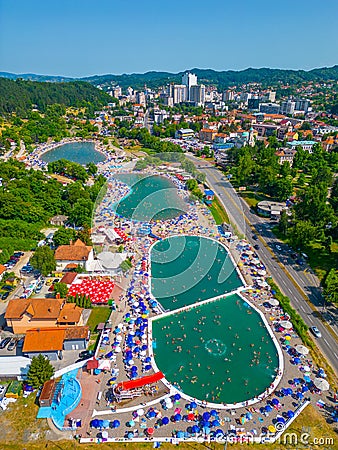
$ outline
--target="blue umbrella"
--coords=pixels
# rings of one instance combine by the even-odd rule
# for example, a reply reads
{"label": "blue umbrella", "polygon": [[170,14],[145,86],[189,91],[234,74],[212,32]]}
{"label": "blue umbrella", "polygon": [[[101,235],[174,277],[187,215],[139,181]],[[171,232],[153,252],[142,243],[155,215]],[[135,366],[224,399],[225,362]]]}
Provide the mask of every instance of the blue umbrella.
{"label": "blue umbrella", "polygon": [[216,427],[220,426],[220,422],[217,420],[213,420],[212,423],[212,427]]}
{"label": "blue umbrella", "polygon": [[145,362],[148,363],[152,362],[151,361],[151,359],[149,356],[145,358]]}
{"label": "blue umbrella", "polygon": [[128,426],[132,427],[136,425],[135,424],[134,420],[129,420],[131,421],[127,422],[127,426]]}
{"label": "blue umbrella", "polygon": [[174,417],[174,421],[177,422],[181,420],[182,420],[182,418],[181,414],[175,414]]}
{"label": "blue umbrella", "polygon": [[303,393],[308,391],[309,390],[308,386],[304,385],[302,387],[302,391]]}
{"label": "blue umbrella", "polygon": [[271,412],[273,408],[269,405],[266,405],[265,408],[266,413],[267,412]]}
{"label": "blue umbrella", "polygon": [[279,400],[277,398],[273,398],[271,402],[272,404],[276,406],[277,405],[279,404]]}
{"label": "blue umbrella", "polygon": [[192,427],[192,431],[193,433],[197,433],[201,430],[200,429],[197,425],[193,425]]}
{"label": "blue umbrella", "polygon": [[210,415],[215,417],[219,415],[218,414],[217,411],[213,409],[213,410],[210,411]]}
{"label": "blue umbrella", "polygon": [[112,332],[116,334],[121,332],[121,329],[119,328],[117,328]]}
{"label": "blue umbrella", "polygon": [[126,313],[125,316],[127,318],[131,317],[130,316],[130,313]]}
{"label": "blue umbrella", "polygon": [[210,413],[208,412],[204,412],[202,416],[203,418],[203,420],[208,421],[210,418]]}
{"label": "blue umbrella", "polygon": [[175,401],[179,401],[181,399],[181,395],[177,393],[174,395],[174,399]]}
{"label": "blue umbrella", "polygon": [[290,418],[294,417],[294,412],[292,410],[288,410],[287,413],[288,418]]}
{"label": "blue umbrella", "polygon": [[202,425],[203,428],[210,428],[211,424],[209,421],[203,421],[201,425]]}
{"label": "blue umbrella", "polygon": [[140,348],[139,347],[135,347],[133,350],[134,353],[136,353],[140,352]]}
{"label": "blue umbrella", "polygon": [[218,437],[224,436],[222,435],[224,434],[223,431],[221,429],[217,429],[215,432],[215,436]]}
{"label": "blue umbrella", "polygon": [[210,430],[211,431],[209,427],[204,427],[206,428],[203,428],[204,433],[206,434],[210,434]]}
{"label": "blue umbrella", "polygon": [[299,364],[301,362],[300,358],[296,357],[296,359],[295,357],[293,361],[295,364]]}
{"label": "blue umbrella", "polygon": [[135,325],[140,325],[142,322],[142,318],[140,317],[138,317],[135,322],[137,324]]}
{"label": "blue umbrella", "polygon": [[103,428],[103,420],[100,420],[99,418],[98,423],[98,428]]}
{"label": "blue umbrella", "polygon": [[116,421],[115,419],[112,423],[112,427],[114,428],[118,428],[120,425],[120,421],[116,419]]}
{"label": "blue umbrella", "polygon": [[102,428],[109,428],[109,424],[110,424],[109,420],[103,420],[102,423],[103,421],[102,426]]}
{"label": "blue umbrella", "polygon": [[285,424],[285,419],[282,417],[278,417],[276,420],[277,423],[280,423]]}
{"label": "blue umbrella", "polygon": [[310,383],[311,382],[311,378],[309,376],[305,376],[303,377],[305,382]]}
{"label": "blue umbrella", "polygon": [[148,350],[146,349],[148,348],[147,345],[142,345],[142,348],[141,346],[142,351]]}
{"label": "blue umbrella", "polygon": [[156,417],[156,412],[154,410],[150,410],[152,411],[149,411],[148,416],[149,418],[153,418]]}
{"label": "blue umbrella", "polygon": [[294,378],[293,382],[294,380],[294,384],[300,384],[300,379],[296,378]]}
{"label": "blue umbrella", "polygon": [[184,438],[184,434],[185,435],[183,431],[177,431],[176,437],[179,438]]}
{"label": "blue umbrella", "polygon": [[190,403],[190,407],[191,409],[195,409],[197,406],[196,401],[195,403],[194,401]]}
{"label": "blue umbrella", "polygon": [[134,437],[134,433],[131,431],[129,431],[127,435],[127,438],[130,439]]}
{"label": "blue umbrella", "polygon": [[138,370],[137,366],[133,365],[135,366],[132,366],[131,370],[133,371],[137,371]]}
{"label": "blue umbrella", "polygon": [[162,425],[166,425],[169,424],[169,418],[167,417],[163,417],[161,420]]}
{"label": "blue umbrella", "polygon": [[98,428],[99,426],[99,420],[97,419],[95,419],[90,422],[90,426],[93,428]]}
{"label": "blue umbrella", "polygon": [[297,392],[296,396],[297,396],[298,399],[303,399],[304,397],[304,396],[301,392]]}
{"label": "blue umbrella", "polygon": [[286,389],[287,395],[292,395],[293,392],[291,388],[288,388]]}

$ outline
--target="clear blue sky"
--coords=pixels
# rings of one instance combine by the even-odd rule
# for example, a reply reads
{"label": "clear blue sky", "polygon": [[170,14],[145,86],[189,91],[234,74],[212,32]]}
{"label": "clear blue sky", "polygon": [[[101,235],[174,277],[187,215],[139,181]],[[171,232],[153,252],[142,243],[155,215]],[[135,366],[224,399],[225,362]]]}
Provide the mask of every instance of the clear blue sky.
{"label": "clear blue sky", "polygon": [[0,71],[76,76],[110,73],[116,74],[160,70],[175,72],[195,67],[222,70],[238,70],[250,67],[298,68],[307,69],[324,66],[331,66],[338,63],[338,0],[128,0],[0,0]]}

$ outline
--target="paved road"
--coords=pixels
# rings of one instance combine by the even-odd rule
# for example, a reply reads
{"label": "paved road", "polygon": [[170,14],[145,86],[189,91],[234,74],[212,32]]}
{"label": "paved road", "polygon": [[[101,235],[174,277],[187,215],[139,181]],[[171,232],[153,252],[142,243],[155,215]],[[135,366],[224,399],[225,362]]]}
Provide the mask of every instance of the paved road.
{"label": "paved road", "polygon": [[[244,201],[238,197],[237,193],[221,172],[208,162],[189,156],[194,161],[201,171],[206,173],[208,184],[218,196],[225,207],[232,223],[235,224],[239,233],[245,235],[247,240],[253,245],[260,243],[260,248],[257,252],[283,293],[289,297],[293,306],[309,326],[317,326],[323,336],[315,341],[330,362],[333,369],[338,375],[338,356],[337,341],[326,328],[311,307],[305,300],[305,293],[315,306],[323,305],[317,279],[311,272],[305,273],[302,267],[295,264],[288,250],[284,244],[280,243],[269,229],[272,223],[251,213],[250,209]],[[336,333],[338,329],[337,321],[333,317],[328,316],[330,326]],[[253,233],[258,236],[259,241],[253,240]],[[282,247],[281,251],[276,250],[276,243]]]}

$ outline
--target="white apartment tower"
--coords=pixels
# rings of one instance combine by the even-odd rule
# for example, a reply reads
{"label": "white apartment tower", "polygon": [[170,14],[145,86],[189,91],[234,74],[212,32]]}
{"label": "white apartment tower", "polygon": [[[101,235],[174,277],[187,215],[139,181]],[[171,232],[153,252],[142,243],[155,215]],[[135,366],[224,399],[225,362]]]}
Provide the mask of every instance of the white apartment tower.
{"label": "white apartment tower", "polygon": [[190,97],[190,90],[192,86],[196,86],[198,84],[197,81],[197,77],[196,75],[189,72],[186,72],[182,77],[182,85],[185,85],[187,88],[187,100],[191,100]]}

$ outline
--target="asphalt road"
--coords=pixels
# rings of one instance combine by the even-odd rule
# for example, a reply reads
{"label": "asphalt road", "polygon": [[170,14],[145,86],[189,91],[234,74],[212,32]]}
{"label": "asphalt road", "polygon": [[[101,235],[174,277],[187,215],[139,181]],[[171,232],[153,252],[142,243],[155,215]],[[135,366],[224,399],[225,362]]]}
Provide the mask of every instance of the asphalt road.
{"label": "asphalt road", "polygon": [[[202,172],[206,173],[207,181],[210,187],[218,196],[228,213],[230,220],[236,227],[238,232],[243,235],[253,245],[258,244],[260,248],[257,253],[280,288],[290,299],[292,305],[302,317],[308,326],[317,326],[323,336],[315,341],[330,363],[334,370],[338,375],[338,354],[337,341],[322,323],[313,309],[322,311],[323,302],[320,291],[318,278],[305,266],[298,266],[291,256],[290,249],[284,244],[279,242],[270,230],[271,222],[251,213],[250,209],[244,200],[240,199],[230,182],[226,180],[222,172],[208,162],[189,156]],[[325,312],[325,317],[332,330],[338,335],[338,324],[331,312]],[[305,299],[306,295],[313,304],[312,308]],[[258,241],[253,239],[254,233],[258,237]],[[280,245],[281,250],[277,250],[276,245]]]}

